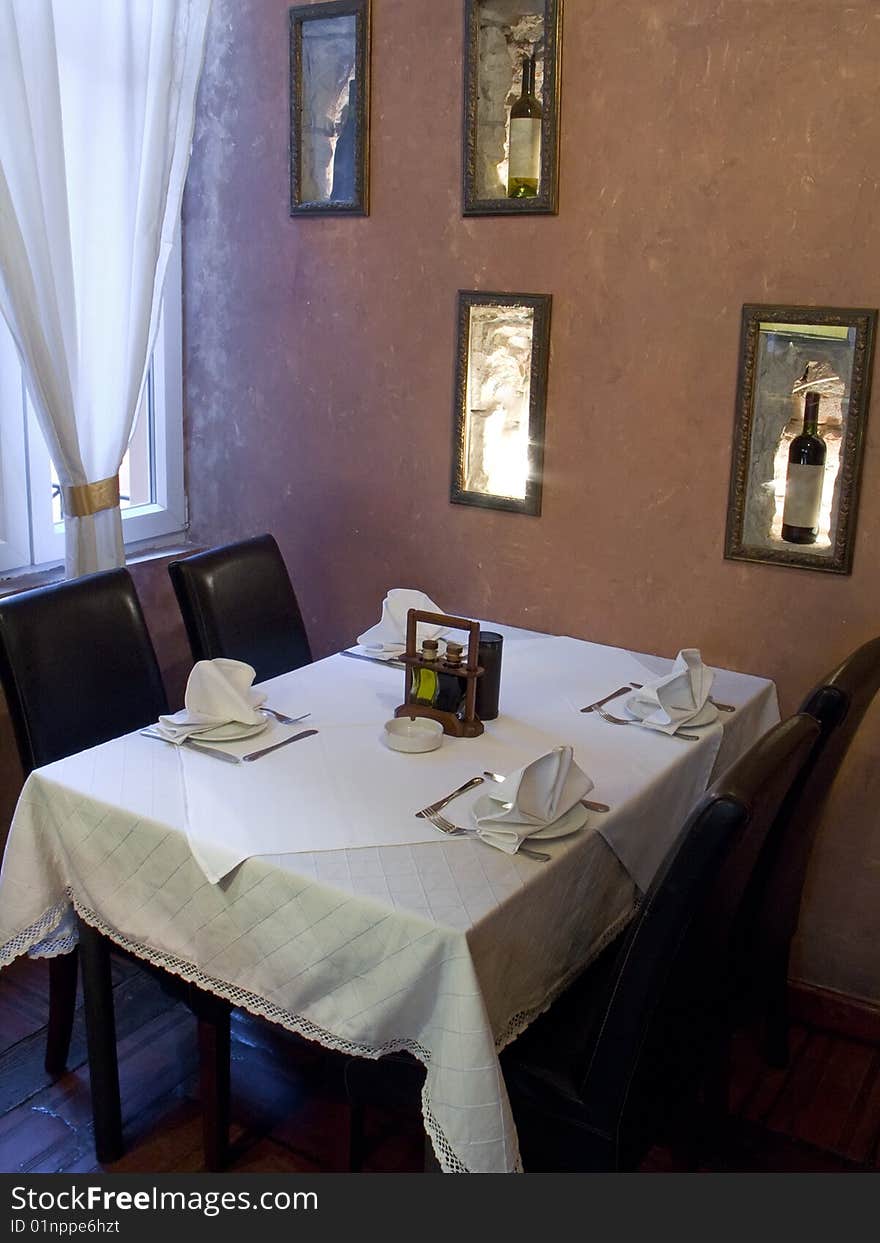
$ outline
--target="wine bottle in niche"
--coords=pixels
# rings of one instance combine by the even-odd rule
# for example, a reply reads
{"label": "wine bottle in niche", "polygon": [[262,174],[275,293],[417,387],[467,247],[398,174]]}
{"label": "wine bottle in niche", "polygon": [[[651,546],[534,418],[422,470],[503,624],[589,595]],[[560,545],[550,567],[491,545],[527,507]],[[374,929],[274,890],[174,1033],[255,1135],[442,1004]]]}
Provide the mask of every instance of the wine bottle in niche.
{"label": "wine bottle in niche", "polygon": [[508,198],[534,197],[538,193],[541,159],[542,108],[534,94],[536,66],[534,56],[523,58],[521,97],[512,104],[510,116],[510,131],[508,177]]}
{"label": "wine bottle in niche", "polygon": [[783,541],[799,544],[815,544],[818,535],[819,517],[825,473],[826,445],[818,433],[820,394],[809,390],[805,396],[803,431],[790,444],[783,515],[782,536]]}

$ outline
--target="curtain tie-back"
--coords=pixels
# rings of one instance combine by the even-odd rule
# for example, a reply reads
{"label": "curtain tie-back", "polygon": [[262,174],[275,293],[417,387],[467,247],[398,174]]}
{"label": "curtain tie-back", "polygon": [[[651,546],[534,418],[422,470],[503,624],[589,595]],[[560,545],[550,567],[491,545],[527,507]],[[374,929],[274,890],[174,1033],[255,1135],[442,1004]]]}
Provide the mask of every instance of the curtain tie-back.
{"label": "curtain tie-back", "polygon": [[120,498],[119,475],[115,475],[99,481],[87,484],[61,487],[64,515],[74,517],[84,517],[119,506]]}

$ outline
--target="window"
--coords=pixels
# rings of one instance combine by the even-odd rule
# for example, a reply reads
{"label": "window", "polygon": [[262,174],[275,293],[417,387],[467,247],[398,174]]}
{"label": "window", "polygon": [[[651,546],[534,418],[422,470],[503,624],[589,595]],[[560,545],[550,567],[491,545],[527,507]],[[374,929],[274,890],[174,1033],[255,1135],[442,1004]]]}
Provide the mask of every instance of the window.
{"label": "window", "polygon": [[[186,523],[186,504],[183,487],[181,249],[176,245],[169,262],[160,323],[145,391],[120,474],[120,487],[125,545],[182,531]],[[16,350],[4,321],[0,317],[0,572],[64,560],[64,529],[58,480],[28,397]]]}

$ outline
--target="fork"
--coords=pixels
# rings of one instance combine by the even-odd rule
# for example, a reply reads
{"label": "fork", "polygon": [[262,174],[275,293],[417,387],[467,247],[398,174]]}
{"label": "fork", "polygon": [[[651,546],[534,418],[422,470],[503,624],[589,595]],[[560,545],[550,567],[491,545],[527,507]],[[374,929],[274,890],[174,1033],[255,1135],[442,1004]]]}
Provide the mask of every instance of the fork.
{"label": "fork", "polygon": [[[596,709],[602,718],[610,723],[624,726],[637,725],[640,723],[636,721],[627,720],[613,716],[601,707]],[[699,741],[698,735],[678,731],[673,735],[669,736],[691,741]]]}
{"label": "fork", "polygon": [[261,705],[261,710],[275,718],[275,720],[282,724],[291,724],[298,723],[311,715],[310,711],[295,718],[292,718],[266,705]]}
{"label": "fork", "polygon": [[[476,834],[477,830],[455,825],[436,811],[424,817],[438,829],[447,835],[454,836]],[[537,861],[545,862],[551,859],[550,855],[543,852],[536,851],[521,845],[516,853],[522,854]]]}
{"label": "fork", "polygon": [[455,798],[478,785],[483,783],[484,778],[481,776],[475,776],[464,783],[449,794],[415,813],[416,817],[421,818],[429,818],[431,814],[439,811]]}

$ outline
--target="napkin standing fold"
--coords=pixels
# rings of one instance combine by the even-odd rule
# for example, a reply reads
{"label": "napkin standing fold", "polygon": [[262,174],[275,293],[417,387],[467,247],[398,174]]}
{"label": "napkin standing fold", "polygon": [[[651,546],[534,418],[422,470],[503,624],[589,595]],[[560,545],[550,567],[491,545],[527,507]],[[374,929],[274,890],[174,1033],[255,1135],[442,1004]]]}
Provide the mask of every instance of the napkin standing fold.
{"label": "napkin standing fold", "polygon": [[164,740],[180,745],[188,738],[195,737],[227,724],[258,725],[265,721],[264,715],[257,710],[265,702],[266,694],[251,687],[256,675],[254,668],[246,663],[224,658],[197,662],[190,673],[185,694],[185,708],[176,713],[160,716],[155,730]]}
{"label": "napkin standing fold", "polygon": [[482,816],[475,816],[478,835],[487,843],[512,855],[533,834],[549,826],[577,805],[593,788],[594,783],[573,760],[573,747],[559,746],[509,776],[489,792],[489,798],[497,809]]}
{"label": "napkin standing fold", "polygon": [[[387,653],[390,658],[404,651],[406,642],[407,616],[409,609],[439,613],[443,611],[425,593],[411,589],[395,588],[390,590],[383,601],[380,621],[358,637],[357,642],[366,653],[380,657]],[[419,623],[417,627],[417,640],[419,644],[426,638],[438,638],[446,633],[446,628]]]}
{"label": "napkin standing fold", "polygon": [[714,679],[714,673],[704,665],[699,649],[681,649],[669,673],[645,685],[632,696],[643,726],[670,734],[685,725],[702,711],[708,699]]}

